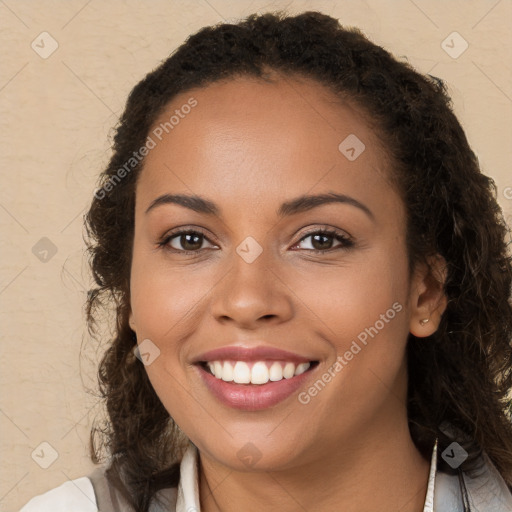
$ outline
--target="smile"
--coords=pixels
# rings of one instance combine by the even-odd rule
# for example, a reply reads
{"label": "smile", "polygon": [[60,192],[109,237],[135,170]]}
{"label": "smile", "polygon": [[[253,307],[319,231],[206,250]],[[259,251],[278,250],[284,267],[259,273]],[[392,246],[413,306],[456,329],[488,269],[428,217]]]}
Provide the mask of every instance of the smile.
{"label": "smile", "polygon": [[233,345],[206,352],[197,356],[191,361],[199,374],[199,378],[213,397],[222,404],[232,409],[237,409],[247,411],[255,411],[264,410],[275,406],[305,388],[308,380],[313,379],[320,362],[306,355],[302,355],[268,346],[262,346],[250,348]]}
{"label": "smile", "polygon": [[302,374],[308,370],[311,366],[310,362],[295,364],[294,362],[276,361],[257,361],[253,362],[243,361],[221,361],[220,360],[205,363],[212,375],[225,382],[233,382],[239,384],[244,384],[263,385],[269,382],[278,382],[284,379],[288,379]]}

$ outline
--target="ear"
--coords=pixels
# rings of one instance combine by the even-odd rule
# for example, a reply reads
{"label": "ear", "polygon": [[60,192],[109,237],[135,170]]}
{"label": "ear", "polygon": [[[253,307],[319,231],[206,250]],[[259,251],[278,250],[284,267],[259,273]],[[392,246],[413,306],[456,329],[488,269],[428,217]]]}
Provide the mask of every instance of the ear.
{"label": "ear", "polygon": [[446,262],[441,255],[437,255],[427,258],[427,263],[421,264],[415,269],[410,289],[410,333],[417,337],[426,337],[431,335],[438,329],[441,319],[441,317],[447,306],[447,300],[444,290],[444,286],[447,273],[446,266]]}
{"label": "ear", "polygon": [[136,326],[132,309],[130,307],[129,320],[129,325],[131,329],[135,332],[136,332]]}

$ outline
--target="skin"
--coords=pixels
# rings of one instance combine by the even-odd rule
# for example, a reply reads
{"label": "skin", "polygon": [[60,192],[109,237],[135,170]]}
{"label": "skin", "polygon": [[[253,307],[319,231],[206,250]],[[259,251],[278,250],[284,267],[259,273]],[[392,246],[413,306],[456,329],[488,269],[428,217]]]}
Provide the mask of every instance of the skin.
{"label": "skin", "polygon": [[[422,511],[431,461],[423,458],[414,445],[407,427],[405,350],[409,331],[419,337],[434,333],[446,304],[439,280],[443,261],[432,260],[433,271],[422,265],[409,274],[405,237],[405,206],[389,180],[391,168],[385,149],[358,111],[341,102],[320,84],[305,79],[277,77],[272,83],[250,78],[236,78],[177,95],[154,126],[166,120],[193,95],[199,104],[148,154],[136,188],[136,207],[131,280],[131,326],[140,342],[148,338],[162,351],[146,371],[165,408],[199,450],[201,511],[260,511],[272,503],[273,511]],[[403,307],[308,404],[301,404],[294,395],[270,409],[248,412],[233,409],[218,402],[204,385],[191,359],[208,350],[234,344],[249,347],[266,344],[303,355],[320,362],[309,378],[306,390],[331,367],[365,328],[373,325],[396,301]],[[352,197],[370,209],[372,216],[351,204],[329,203],[282,219],[275,213],[282,203],[302,195],[334,192]],[[146,211],[157,197],[168,194],[196,194],[217,203],[221,216],[198,213],[177,204],[163,204]],[[190,256],[178,251],[192,247],[178,236],[164,247],[157,245],[172,229],[182,226],[203,231],[206,238],[194,241],[198,251]],[[350,134],[355,134],[367,147],[355,161],[349,161],[337,147]],[[343,247],[333,236],[316,243],[305,231],[330,227],[354,241],[353,247]],[[264,251],[249,265],[235,250],[248,235],[254,238]],[[236,453],[250,441],[262,456],[252,467],[243,462]]]}

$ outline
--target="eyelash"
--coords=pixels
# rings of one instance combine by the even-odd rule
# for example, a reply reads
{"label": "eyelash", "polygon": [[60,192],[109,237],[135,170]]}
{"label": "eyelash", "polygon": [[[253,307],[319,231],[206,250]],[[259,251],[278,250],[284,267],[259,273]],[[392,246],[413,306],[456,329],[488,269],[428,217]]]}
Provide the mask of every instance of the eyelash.
{"label": "eyelash", "polygon": [[[315,254],[320,254],[337,250],[342,249],[346,250],[354,246],[354,242],[349,237],[334,229],[324,228],[320,228],[308,232],[303,235],[300,240],[292,245],[295,246],[309,237],[315,235],[323,235],[332,237],[341,243],[341,245],[337,247],[332,247],[326,250],[310,249],[304,249],[308,252],[311,252]],[[196,229],[184,228],[170,233],[157,243],[158,247],[165,249],[171,252],[184,254],[185,255],[196,255],[203,249],[193,250],[194,251],[176,249],[169,246],[171,240],[184,234],[189,234],[201,236],[209,242],[212,243],[204,233]]]}

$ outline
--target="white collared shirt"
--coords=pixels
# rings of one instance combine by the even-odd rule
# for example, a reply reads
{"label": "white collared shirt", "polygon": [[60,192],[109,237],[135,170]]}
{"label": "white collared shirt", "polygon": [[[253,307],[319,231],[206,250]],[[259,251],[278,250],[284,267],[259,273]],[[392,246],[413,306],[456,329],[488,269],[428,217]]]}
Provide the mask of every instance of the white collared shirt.
{"label": "white collared shirt", "polygon": [[[19,512],[98,512],[96,496],[91,480],[86,476],[65,483],[60,486],[30,500]],[[488,458],[484,455],[485,469],[478,477],[472,478],[464,476],[471,512],[512,512],[512,496],[504,481]],[[191,442],[180,463],[180,479],[178,487],[167,491],[169,506],[164,509],[155,506],[154,512],[200,512],[200,506],[198,482],[198,450]],[[458,477],[446,474],[437,470],[437,442],[433,448],[427,491],[423,512],[463,512],[463,502]]]}

